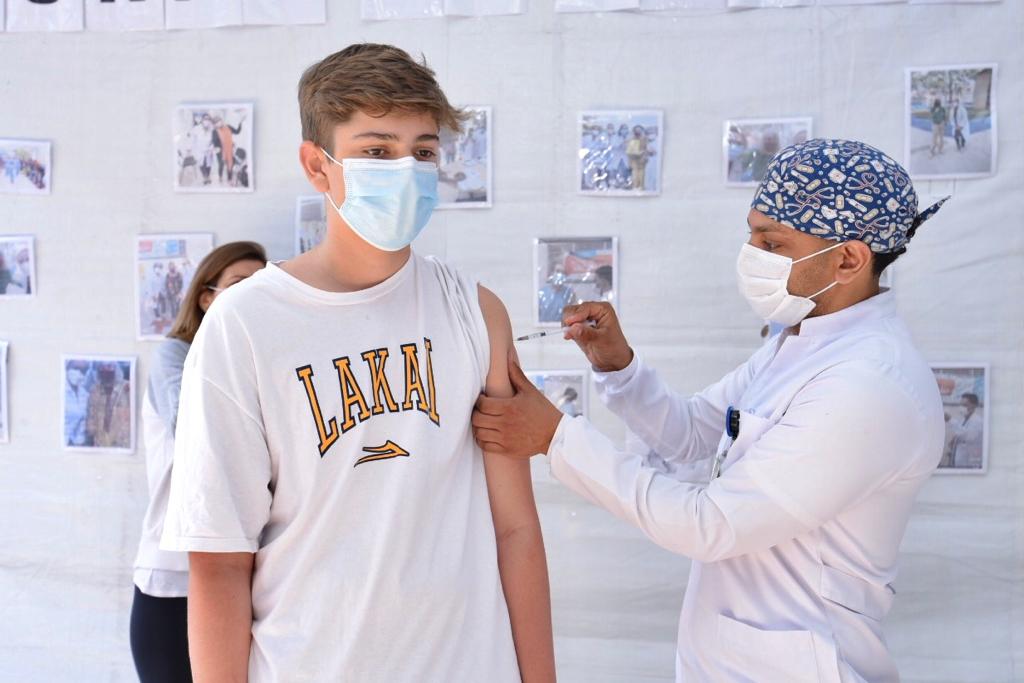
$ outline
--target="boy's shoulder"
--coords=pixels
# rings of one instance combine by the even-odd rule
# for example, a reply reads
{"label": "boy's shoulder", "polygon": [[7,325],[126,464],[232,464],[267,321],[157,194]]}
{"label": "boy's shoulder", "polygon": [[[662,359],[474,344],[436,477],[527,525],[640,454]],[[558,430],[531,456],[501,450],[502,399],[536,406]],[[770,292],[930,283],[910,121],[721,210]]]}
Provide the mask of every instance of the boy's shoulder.
{"label": "boy's shoulder", "polygon": [[243,321],[253,316],[266,315],[267,307],[277,300],[273,283],[273,274],[269,269],[275,266],[268,266],[249,277],[229,287],[219,294],[204,316],[204,325],[209,318],[223,324],[230,320]]}

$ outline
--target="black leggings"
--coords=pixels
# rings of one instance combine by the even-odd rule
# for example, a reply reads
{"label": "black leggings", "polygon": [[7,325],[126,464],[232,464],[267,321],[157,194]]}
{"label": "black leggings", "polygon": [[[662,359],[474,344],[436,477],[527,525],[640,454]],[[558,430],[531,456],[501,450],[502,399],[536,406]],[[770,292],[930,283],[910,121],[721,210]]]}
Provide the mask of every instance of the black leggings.
{"label": "black leggings", "polygon": [[141,683],[191,683],[192,679],[189,659],[187,633],[187,598],[162,598],[145,595],[136,586],[130,620],[130,643],[135,666]]}

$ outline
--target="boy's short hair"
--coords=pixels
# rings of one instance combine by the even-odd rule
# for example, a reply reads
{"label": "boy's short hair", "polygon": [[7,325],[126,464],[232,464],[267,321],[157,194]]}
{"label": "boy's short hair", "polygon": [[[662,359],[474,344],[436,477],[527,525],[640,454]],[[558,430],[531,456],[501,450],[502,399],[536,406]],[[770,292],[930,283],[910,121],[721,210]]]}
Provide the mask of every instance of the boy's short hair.
{"label": "boy's short hair", "polygon": [[406,113],[430,113],[440,126],[459,133],[466,114],[450,104],[436,80],[434,72],[424,63],[416,62],[405,50],[389,45],[364,43],[352,45],[327,57],[306,69],[299,82],[298,96],[303,138],[333,152],[332,131],[336,125],[348,121],[358,110],[372,116],[384,116],[394,111]]}

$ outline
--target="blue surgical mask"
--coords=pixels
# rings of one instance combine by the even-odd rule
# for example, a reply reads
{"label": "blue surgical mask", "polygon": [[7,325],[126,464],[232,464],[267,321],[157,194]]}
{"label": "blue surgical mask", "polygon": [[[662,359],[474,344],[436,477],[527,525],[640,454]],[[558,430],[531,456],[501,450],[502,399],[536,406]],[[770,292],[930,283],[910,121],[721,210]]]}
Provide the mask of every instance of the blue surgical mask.
{"label": "blue surgical mask", "polygon": [[326,192],[328,200],[348,226],[367,243],[383,251],[398,251],[410,245],[427,224],[438,200],[438,171],[435,163],[419,161],[410,156],[395,160],[346,158],[340,162],[323,150],[328,159],[343,167],[346,197],[340,208]]}

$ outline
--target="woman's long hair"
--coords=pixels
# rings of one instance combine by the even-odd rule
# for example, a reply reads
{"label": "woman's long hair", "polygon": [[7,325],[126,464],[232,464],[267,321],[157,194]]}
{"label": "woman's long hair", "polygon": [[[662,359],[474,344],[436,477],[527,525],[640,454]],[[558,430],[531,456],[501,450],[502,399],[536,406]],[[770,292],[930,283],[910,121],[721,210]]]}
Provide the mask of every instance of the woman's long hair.
{"label": "woman's long hair", "polygon": [[184,298],[178,314],[170,331],[167,336],[192,344],[204,316],[204,312],[200,305],[200,296],[209,287],[215,286],[224,271],[234,263],[244,260],[255,260],[266,264],[267,260],[264,248],[259,243],[248,241],[238,241],[223,245],[210,252],[201,262],[196,271]]}

